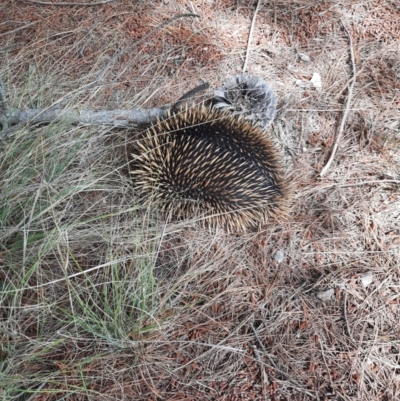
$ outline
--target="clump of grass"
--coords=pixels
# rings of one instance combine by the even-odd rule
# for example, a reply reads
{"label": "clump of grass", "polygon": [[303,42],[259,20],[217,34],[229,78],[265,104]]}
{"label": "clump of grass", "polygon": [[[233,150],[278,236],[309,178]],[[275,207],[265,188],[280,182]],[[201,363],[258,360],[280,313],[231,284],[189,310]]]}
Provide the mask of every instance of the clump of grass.
{"label": "clump of grass", "polygon": [[[68,353],[73,360],[80,352],[74,348],[77,343],[91,352],[79,355],[78,367],[84,369],[85,357],[92,361],[131,346],[130,336],[150,333],[161,324],[157,321],[158,299],[153,272],[161,230],[157,216],[150,210],[144,211],[137,205],[128,176],[121,174],[123,159],[118,166],[114,164],[109,131],[92,128],[77,128],[61,122],[39,127],[25,127],[14,132],[3,140],[1,148],[0,266],[2,341],[1,379],[3,400],[33,393],[38,383],[52,383],[51,388],[56,388],[59,379],[55,373]],[[82,382],[61,391],[66,396],[81,392],[90,397],[89,382],[80,371]]]}

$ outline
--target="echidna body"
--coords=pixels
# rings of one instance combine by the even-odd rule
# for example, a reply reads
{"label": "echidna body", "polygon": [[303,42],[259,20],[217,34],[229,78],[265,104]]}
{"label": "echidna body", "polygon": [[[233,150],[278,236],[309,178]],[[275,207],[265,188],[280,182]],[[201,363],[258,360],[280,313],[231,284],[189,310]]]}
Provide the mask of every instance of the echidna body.
{"label": "echidna body", "polygon": [[164,119],[151,126],[137,142],[133,154],[131,169],[137,190],[145,193],[151,200],[160,200],[163,210],[171,210],[173,214],[188,217],[200,211],[200,217],[210,227],[222,226],[231,231],[244,231],[249,227],[253,227],[265,222],[268,216],[279,215],[286,213],[289,196],[289,186],[285,179],[279,155],[273,143],[259,126],[226,112],[201,105],[175,114],[171,113]]}

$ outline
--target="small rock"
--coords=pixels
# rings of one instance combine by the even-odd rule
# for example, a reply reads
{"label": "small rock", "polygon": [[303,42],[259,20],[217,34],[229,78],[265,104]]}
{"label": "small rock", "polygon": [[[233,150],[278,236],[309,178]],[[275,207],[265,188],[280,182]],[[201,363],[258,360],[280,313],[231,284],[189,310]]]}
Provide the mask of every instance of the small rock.
{"label": "small rock", "polygon": [[299,56],[302,61],[309,62],[311,61],[310,57],[306,54],[302,53],[298,53]]}
{"label": "small rock", "polygon": [[279,250],[275,253],[274,258],[274,259],[279,265],[284,259],[284,254],[283,250]]}
{"label": "small rock", "polygon": [[335,294],[334,289],[328,289],[330,290],[323,291],[316,294],[317,298],[318,298],[324,302],[331,301],[334,295]]}

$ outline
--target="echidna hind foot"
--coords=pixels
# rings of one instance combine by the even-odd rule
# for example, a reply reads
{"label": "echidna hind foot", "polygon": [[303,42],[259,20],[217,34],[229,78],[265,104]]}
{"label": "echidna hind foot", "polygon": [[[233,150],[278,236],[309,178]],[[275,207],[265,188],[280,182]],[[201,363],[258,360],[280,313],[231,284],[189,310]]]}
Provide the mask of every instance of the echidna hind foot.
{"label": "echidna hind foot", "polygon": [[177,114],[170,113],[166,118],[154,124],[144,132],[135,144],[130,167],[136,190],[151,199],[159,201],[163,210],[184,218],[198,216],[209,227],[222,227],[230,231],[242,231],[266,222],[269,217],[282,217],[287,214],[290,202],[290,185],[285,177],[280,156],[273,143],[259,126],[242,119],[234,117],[230,113],[202,105],[182,111]]}

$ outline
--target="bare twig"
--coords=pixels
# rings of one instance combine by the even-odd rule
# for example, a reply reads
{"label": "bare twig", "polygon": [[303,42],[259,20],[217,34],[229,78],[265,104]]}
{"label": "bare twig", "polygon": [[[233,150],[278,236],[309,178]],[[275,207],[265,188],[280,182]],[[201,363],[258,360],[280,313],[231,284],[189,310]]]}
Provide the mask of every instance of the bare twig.
{"label": "bare twig", "polygon": [[347,28],[343,21],[341,21],[344,28],[349,38],[349,44],[351,57],[353,78],[349,87],[347,99],[340,126],[337,135],[331,154],[328,161],[319,174],[321,177],[325,175],[329,169],[331,164],[332,163],[338,148],[338,146],[343,134],[344,127],[350,107],[352,96],[353,90],[356,80],[356,66],[352,38],[351,34]]}
{"label": "bare twig", "polygon": [[60,3],[49,2],[34,0],[24,0],[24,1],[36,4],[42,5],[63,6],[93,6],[105,4],[109,3],[115,1],[113,0],[101,0],[96,2],[90,3],[70,2],[58,2]]}
{"label": "bare twig", "polygon": [[0,78],[0,113],[4,113],[8,111],[7,99],[4,87],[4,84],[2,80]]}
{"label": "bare twig", "polygon": [[53,107],[46,109],[32,109],[22,110],[18,109],[11,112],[0,113],[0,123],[3,127],[3,137],[9,133],[5,131],[6,125],[11,126],[21,125],[29,123],[35,124],[42,123],[47,123],[55,120],[61,118],[72,124],[104,124],[121,127],[128,126],[133,126],[149,124],[164,115],[169,106],[163,106],[163,107],[151,109],[142,109],[122,110],[122,109],[98,111],[90,110],[68,109],[57,107]]}
{"label": "bare twig", "polygon": [[9,119],[7,115],[8,111],[8,107],[7,100],[3,82],[0,78],[0,131],[6,132],[5,131],[7,130],[8,126],[8,121]]}
{"label": "bare twig", "polygon": [[[11,132],[9,126],[14,128],[29,123],[34,124],[43,123],[47,123],[55,120],[61,118],[71,124],[88,124],[90,125],[103,124],[120,127],[147,125],[153,123],[158,118],[162,118],[171,107],[170,105],[165,105],[159,108],[147,109],[140,108],[127,110],[122,109],[94,111],[89,109],[65,108],[58,105],[44,109],[17,109],[10,111],[7,106],[6,96],[3,84],[0,79],[0,129],[2,129],[1,138],[5,137]],[[192,98],[196,93],[209,87],[209,83],[204,83],[188,92],[183,96],[172,106],[172,110],[177,111],[182,104]]]}
{"label": "bare twig", "polygon": [[348,299],[347,291],[345,291],[344,306],[344,316],[346,324],[347,331],[350,338],[353,343],[355,343],[355,341],[352,335],[349,325],[347,315],[347,297]]}
{"label": "bare twig", "polygon": [[257,14],[259,9],[260,4],[260,0],[258,0],[256,8],[254,13],[250,30],[248,40],[246,54],[244,63],[243,68],[243,72],[246,72],[247,68],[248,59],[250,51],[250,45],[253,33],[255,23]]}
{"label": "bare twig", "polygon": [[360,186],[377,184],[388,183],[400,184],[400,180],[390,179],[381,179],[383,180],[360,181],[361,182],[341,184],[337,182],[321,185],[303,190],[299,191],[295,194],[295,198],[302,199],[307,195],[312,193],[321,191],[332,188],[346,188]]}

